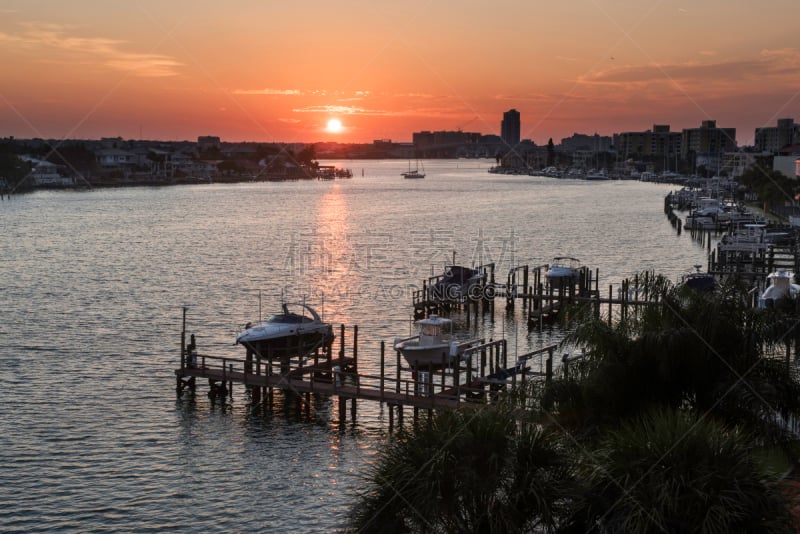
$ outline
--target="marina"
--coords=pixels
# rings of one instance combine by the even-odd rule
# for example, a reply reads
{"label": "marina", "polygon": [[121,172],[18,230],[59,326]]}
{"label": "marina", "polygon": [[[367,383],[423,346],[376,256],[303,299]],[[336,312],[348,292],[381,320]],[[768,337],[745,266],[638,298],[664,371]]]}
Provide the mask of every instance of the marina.
{"label": "marina", "polygon": [[[583,355],[564,353],[554,368],[554,355],[559,346],[553,344],[522,354],[509,353],[507,339],[494,340],[457,338],[453,335],[451,319],[434,314],[415,320],[417,335],[395,339],[390,348],[381,340],[379,353],[359,356],[379,363],[374,372],[359,372],[358,325],[353,326],[349,336],[345,325],[341,325],[335,344],[333,335],[326,335],[323,342],[312,345],[280,345],[280,351],[264,347],[259,350],[246,342],[246,358],[221,357],[197,352],[193,333],[187,346],[186,313],[184,309],[179,368],[175,369],[176,391],[179,398],[186,392],[195,393],[198,378],[208,380],[208,398],[232,398],[234,385],[245,387],[252,411],[274,405],[275,390],[304,398],[305,407],[312,406],[311,395],[335,396],[338,400],[338,424],[343,427],[348,421],[347,401],[351,403],[349,411],[352,422],[356,422],[356,401],[377,401],[389,409],[389,431],[394,430],[395,420],[402,425],[404,408],[413,409],[413,422],[418,422],[421,408],[430,417],[434,410],[473,407],[492,402],[527,380],[551,380],[555,369]],[[541,331],[546,323],[551,326],[569,305],[591,305],[595,317],[605,316],[609,323],[625,317],[631,307],[650,305],[652,301],[646,290],[647,278],[656,274],[645,272],[608,289],[608,297],[600,296],[598,275],[574,258],[556,257],[553,263],[529,269],[527,265],[509,270],[509,285],[479,284],[481,292],[473,291],[446,298],[448,312],[460,309],[468,318],[473,312],[477,323],[479,311],[493,313],[494,305],[485,306],[496,298],[504,299],[508,310],[513,310],[518,299],[527,314],[529,329]],[[438,278],[432,288],[444,281],[466,280],[466,276]],[[778,299],[777,286],[770,286],[774,293],[764,298]],[[512,283],[518,272],[522,273],[522,285]],[[435,293],[432,303],[444,298],[445,293]],[[317,324],[320,317],[308,306]],[[470,278],[483,270],[476,269],[469,272]],[[292,331],[287,334],[294,339],[297,334]],[[534,285],[526,286],[530,278]]]}

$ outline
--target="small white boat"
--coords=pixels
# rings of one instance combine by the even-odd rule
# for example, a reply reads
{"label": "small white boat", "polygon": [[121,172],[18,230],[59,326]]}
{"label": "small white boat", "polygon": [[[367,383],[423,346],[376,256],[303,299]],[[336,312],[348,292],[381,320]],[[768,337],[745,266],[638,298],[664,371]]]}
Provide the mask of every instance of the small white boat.
{"label": "small white boat", "polygon": [[236,343],[241,344],[254,353],[259,355],[263,358],[278,358],[308,355],[316,349],[332,341],[334,336],[332,325],[323,321],[314,309],[304,303],[283,303],[282,312],[272,315],[265,320],[254,323],[248,323],[243,331],[236,336]]}
{"label": "small white boat", "polygon": [[783,270],[779,270],[769,274],[767,277],[768,287],[764,290],[760,296],[758,304],[759,308],[770,308],[775,306],[776,302],[785,298],[796,298],[800,293],[800,285],[794,283],[794,272]]}
{"label": "small white boat", "polygon": [[581,267],[580,260],[572,257],[562,256],[556,256],[548,266],[544,276],[549,280],[564,279],[577,279]]}
{"label": "small white boat", "polygon": [[393,345],[395,350],[399,351],[410,365],[415,368],[422,369],[432,366],[438,368],[456,358],[468,348],[478,343],[477,339],[472,339],[459,341],[454,338],[452,331],[452,320],[431,314],[428,318],[418,320],[414,323],[418,332],[416,336],[395,339]]}
{"label": "small white boat", "polygon": [[608,180],[609,178],[606,169],[602,169],[598,170],[592,170],[587,173],[585,177],[586,180]]}

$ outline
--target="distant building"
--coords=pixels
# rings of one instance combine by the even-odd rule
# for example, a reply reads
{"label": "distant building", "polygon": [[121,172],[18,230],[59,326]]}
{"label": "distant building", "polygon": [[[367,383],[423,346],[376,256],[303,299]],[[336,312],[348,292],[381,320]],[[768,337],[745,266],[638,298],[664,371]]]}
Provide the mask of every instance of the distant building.
{"label": "distant building", "polygon": [[726,152],[733,152],[737,150],[736,137],[736,128],[716,128],[716,120],[706,120],[701,122],[701,128],[683,129],[681,136],[681,157],[686,159],[690,152],[698,156],[703,155],[709,161],[716,159],[718,163],[720,155]]}
{"label": "distant building", "polygon": [[652,129],[642,132],[625,132],[614,135],[614,142],[617,152],[623,160],[638,157],[652,157],[657,158],[665,163],[664,168],[674,168],[673,161],[677,159],[681,149],[682,134],[677,132],[671,132],[669,125],[656,125]]}
{"label": "distant building", "polygon": [[572,152],[580,150],[594,152],[611,151],[613,144],[613,138],[609,136],[601,136],[598,134],[590,135],[574,133],[570,138],[561,138],[560,146],[561,150],[568,152]]}
{"label": "distant building", "polygon": [[468,153],[475,153],[474,149],[481,141],[482,135],[477,133],[459,131],[430,131],[414,132],[412,135],[414,150],[417,156],[422,157],[459,157]]}
{"label": "distant building", "polygon": [[501,124],[501,137],[503,141],[507,146],[512,148],[519,144],[521,137],[521,128],[520,113],[515,109],[511,109],[511,110],[504,112]]}
{"label": "distant building", "polygon": [[215,136],[199,136],[197,142],[198,150],[202,151],[210,149],[219,149],[221,146],[221,141],[219,137]]}
{"label": "distant building", "polygon": [[66,186],[74,185],[74,180],[70,177],[66,176],[66,169],[64,165],[60,165],[44,160],[24,155],[19,158],[31,164],[31,170],[28,176],[32,181],[33,185],[37,187]]}
{"label": "distant building", "polygon": [[114,167],[124,167],[136,165],[138,159],[136,154],[130,151],[113,148],[108,148],[95,151],[96,160],[99,165],[105,168]]}
{"label": "distant building", "polygon": [[754,147],[758,150],[775,154],[783,148],[800,142],[800,124],[796,124],[792,118],[785,118],[783,119],[778,119],[776,127],[764,127],[755,129]]}

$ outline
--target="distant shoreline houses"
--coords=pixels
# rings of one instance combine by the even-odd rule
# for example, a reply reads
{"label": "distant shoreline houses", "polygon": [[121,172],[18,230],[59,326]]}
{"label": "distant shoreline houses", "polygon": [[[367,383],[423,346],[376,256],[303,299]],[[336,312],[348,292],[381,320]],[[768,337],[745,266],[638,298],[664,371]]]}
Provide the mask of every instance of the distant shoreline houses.
{"label": "distant shoreline houses", "polygon": [[513,108],[503,114],[500,136],[461,131],[415,131],[412,143],[396,143],[384,138],[369,144],[321,143],[228,143],[215,136],[201,136],[195,141],[167,142],[110,138],[87,140],[0,139],[0,150],[17,157],[16,169],[0,163],[0,189],[52,188],[274,180],[323,179],[349,176],[346,170],[320,166],[318,160],[330,159],[492,158],[503,171],[555,169],[559,171],[605,172],[617,176],[633,176],[672,173],[695,175],[738,177],[749,166],[769,160],[773,169],[791,177],[800,177],[800,125],[790,118],[778,119],[776,126],[756,128],[753,147],[737,147],[735,128],[718,128],[715,120],[704,120],[699,127],[672,132],[669,125],[657,124],[647,131],[618,133],[611,136],[577,134],[542,147],[521,137],[521,114]]}

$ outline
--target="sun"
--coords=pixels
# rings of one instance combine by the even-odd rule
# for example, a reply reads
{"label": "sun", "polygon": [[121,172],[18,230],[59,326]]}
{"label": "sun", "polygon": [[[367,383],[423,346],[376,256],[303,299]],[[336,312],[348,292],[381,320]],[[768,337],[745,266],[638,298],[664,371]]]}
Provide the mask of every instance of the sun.
{"label": "sun", "polygon": [[343,126],[340,120],[336,118],[331,118],[333,119],[328,120],[326,130],[331,133],[339,133],[343,130]]}

